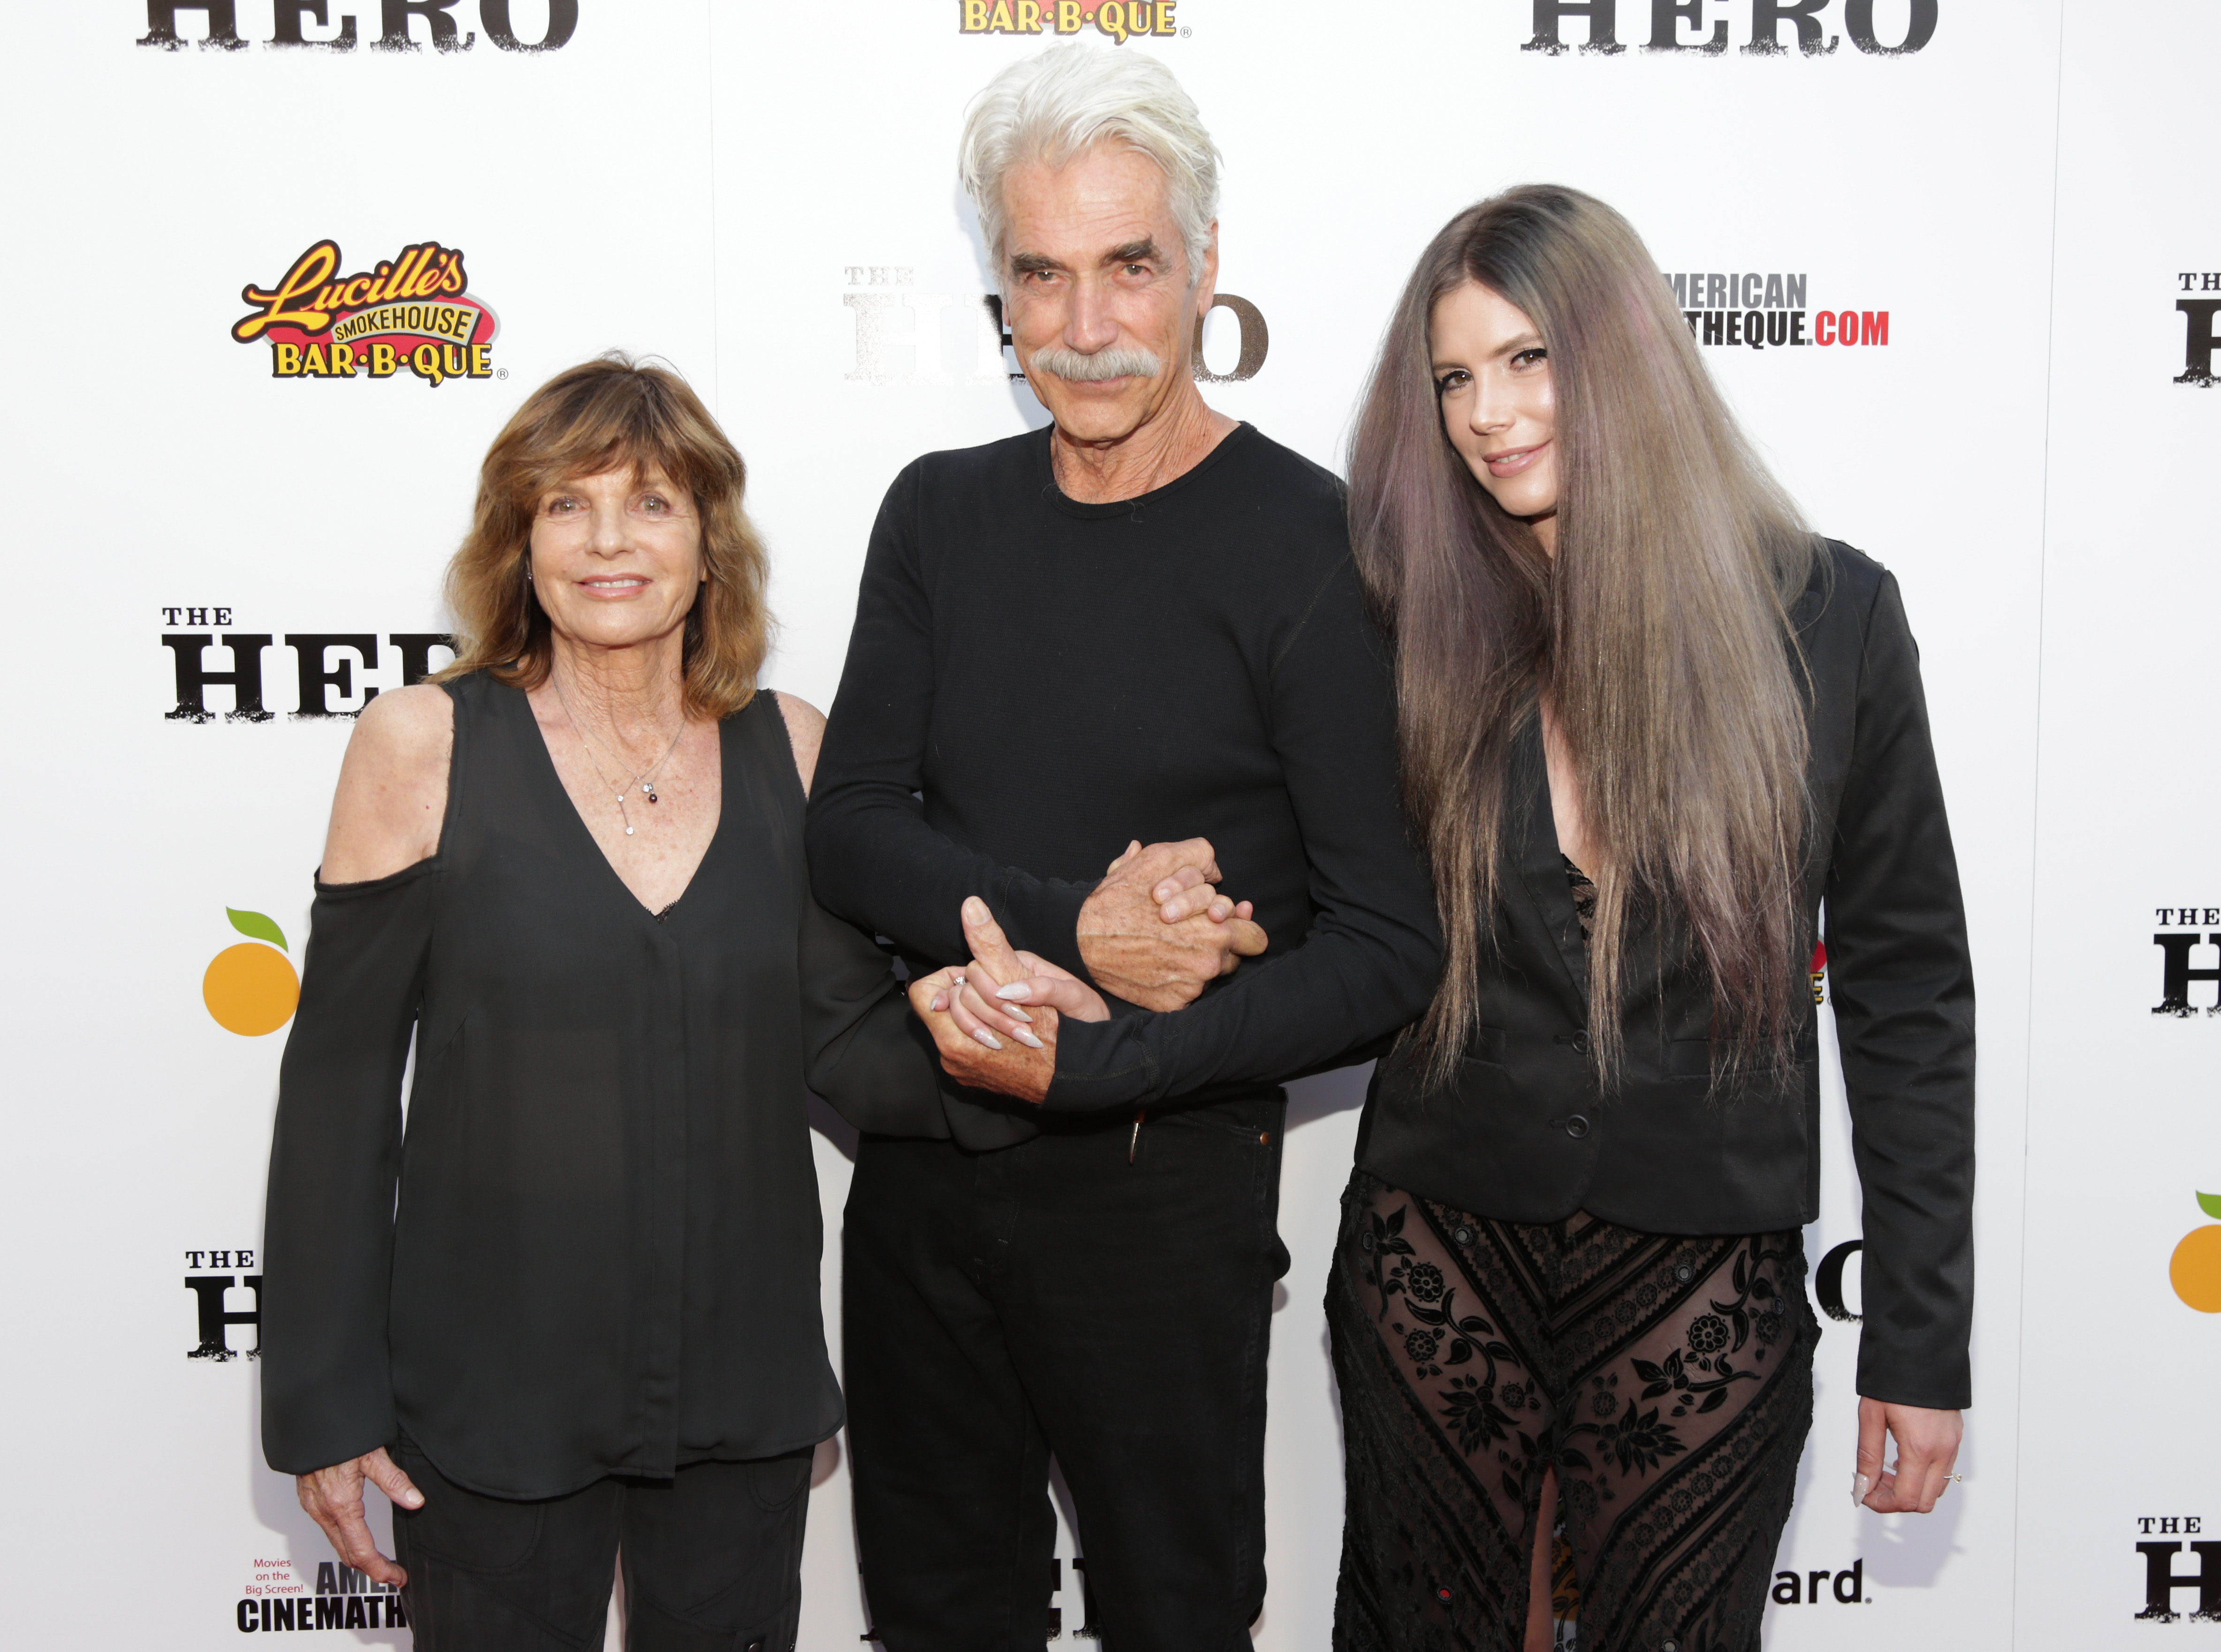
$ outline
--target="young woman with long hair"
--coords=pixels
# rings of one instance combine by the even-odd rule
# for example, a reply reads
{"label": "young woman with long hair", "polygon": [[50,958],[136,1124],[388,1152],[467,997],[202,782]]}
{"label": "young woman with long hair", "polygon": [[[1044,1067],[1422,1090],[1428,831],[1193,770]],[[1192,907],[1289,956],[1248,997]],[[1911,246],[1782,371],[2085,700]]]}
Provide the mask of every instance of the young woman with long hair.
{"label": "young woman with long hair", "polygon": [[1338,1649],[1548,1646],[1554,1592],[1592,1648],[1753,1652],[1810,1419],[1814,1341],[1799,1228],[1817,1215],[1818,1048],[1808,971],[1822,923],[1865,1214],[1856,1499],[1875,1511],[1930,1510],[1951,1478],[1968,1390],[1974,1006],[1963,913],[1912,641],[1893,579],[1861,553],[1810,533],[1739,432],[1650,256],[1623,216],[1572,189],[1514,189],[1458,215],[1423,253],[1391,322],[1353,442],[1350,513],[1358,564],[1395,640],[1406,801],[1436,877],[1447,965],[1430,1011],[1376,1073],[1328,1293],[1350,1487],[1335,1641]]}

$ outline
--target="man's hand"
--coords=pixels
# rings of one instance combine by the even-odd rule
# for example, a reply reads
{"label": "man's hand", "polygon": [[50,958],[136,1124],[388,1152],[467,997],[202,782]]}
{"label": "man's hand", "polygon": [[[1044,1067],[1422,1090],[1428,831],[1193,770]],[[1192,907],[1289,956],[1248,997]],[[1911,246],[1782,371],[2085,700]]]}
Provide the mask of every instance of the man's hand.
{"label": "man's hand", "polygon": [[[945,1070],[960,1083],[1038,1104],[1045,1098],[1054,1074],[1056,1030],[1060,1014],[1093,1022],[1108,1019],[1108,1009],[1098,994],[1069,973],[1029,953],[1014,952],[984,902],[974,897],[965,901],[960,917],[973,958],[970,963],[914,979],[907,989],[912,1007],[933,1036]],[[1017,1007],[1021,997],[1032,1009]]]}
{"label": "man's hand", "polygon": [[1211,981],[1236,970],[1242,957],[1260,955],[1267,948],[1267,934],[1250,919],[1251,904],[1233,902],[1211,888],[1222,876],[1207,839],[1142,846],[1136,842],[1117,860],[1079,911],[1077,939],[1082,960],[1098,986],[1127,1001],[1153,1011],[1176,1011],[1192,1002]]}
{"label": "man's hand", "polygon": [[[1962,1412],[1889,1404],[1861,1397],[1854,1499],[1875,1512],[1930,1512],[1949,1486],[1962,1436]],[[1885,1433],[1896,1440],[1899,1454],[1894,1466],[1884,1467]]]}
{"label": "man's hand", "polygon": [[423,1506],[423,1496],[382,1447],[355,1459],[297,1477],[300,1504],[327,1535],[341,1561],[378,1581],[398,1587],[407,1583],[406,1570],[378,1552],[366,1523],[362,1491],[366,1479],[378,1485],[396,1505],[412,1510]]}

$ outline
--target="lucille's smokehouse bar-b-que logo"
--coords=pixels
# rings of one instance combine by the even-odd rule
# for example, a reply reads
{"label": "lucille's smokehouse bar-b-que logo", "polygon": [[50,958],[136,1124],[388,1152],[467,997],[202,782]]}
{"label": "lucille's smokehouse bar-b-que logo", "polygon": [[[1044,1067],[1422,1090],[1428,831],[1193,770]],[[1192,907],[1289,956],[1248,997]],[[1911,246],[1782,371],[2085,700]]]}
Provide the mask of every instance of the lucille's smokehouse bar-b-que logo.
{"label": "lucille's smokehouse bar-b-que logo", "polygon": [[233,325],[230,335],[242,344],[267,343],[273,379],[390,379],[403,369],[435,387],[451,379],[485,379],[497,376],[491,353],[498,322],[488,306],[467,293],[463,253],[431,241],[410,245],[370,272],[341,276],[339,245],[328,238],[310,247],[269,290],[249,283],[241,297],[253,309]]}
{"label": "lucille's smokehouse bar-b-que logo", "polygon": [[1072,36],[1088,28],[1121,45],[1136,37],[1157,38],[1186,34],[1189,31],[1176,22],[1176,11],[1182,0],[959,0],[960,34]]}

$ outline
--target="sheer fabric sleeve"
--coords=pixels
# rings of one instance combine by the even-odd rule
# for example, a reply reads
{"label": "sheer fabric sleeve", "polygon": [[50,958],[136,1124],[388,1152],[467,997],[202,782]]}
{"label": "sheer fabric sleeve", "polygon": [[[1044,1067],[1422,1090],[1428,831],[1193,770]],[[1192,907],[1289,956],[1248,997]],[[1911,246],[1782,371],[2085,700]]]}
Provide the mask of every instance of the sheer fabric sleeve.
{"label": "sheer fabric sleeve", "polygon": [[1969,1350],[1974,1285],[1972,1206],[1974,1171],[1974,989],[1958,873],[1929,729],[1917,652],[1894,579],[1884,574],[1867,617],[1852,760],[1837,817],[1827,897],[1826,933],[1831,988],[1863,1207],[1863,1320],[1855,1386],[1861,1395],[1892,1403],[1956,1410],[1971,1404]]}
{"label": "sheer fabric sleeve", "polygon": [[379,880],[316,888],[299,1003],[284,1054],[266,1205],[261,1327],[262,1437],[266,1462],[278,1472],[300,1474],[352,1459],[392,1441],[397,1430],[388,1359],[387,1323],[396,1190],[402,1145],[401,1083],[423,987],[437,857]]}
{"label": "sheer fabric sleeve", "polygon": [[863,1131],[942,1138],[950,1134],[939,1100],[939,1067],[929,1041],[911,1014],[904,991],[892,973],[892,961],[868,936],[804,898],[800,939],[800,973],[808,1084],[850,1123]]}

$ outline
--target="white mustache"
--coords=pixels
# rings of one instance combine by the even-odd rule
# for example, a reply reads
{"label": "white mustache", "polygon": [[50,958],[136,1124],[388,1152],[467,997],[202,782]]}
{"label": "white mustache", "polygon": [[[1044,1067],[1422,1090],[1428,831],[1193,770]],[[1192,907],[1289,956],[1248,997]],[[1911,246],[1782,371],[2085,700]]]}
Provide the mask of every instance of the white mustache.
{"label": "white mustache", "polygon": [[1126,376],[1154,378],[1162,371],[1162,360],[1152,351],[1137,347],[1110,347],[1088,355],[1060,346],[1049,346],[1035,352],[1029,364],[1042,371],[1072,382],[1098,382]]}

